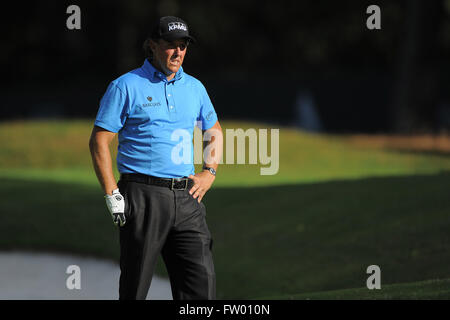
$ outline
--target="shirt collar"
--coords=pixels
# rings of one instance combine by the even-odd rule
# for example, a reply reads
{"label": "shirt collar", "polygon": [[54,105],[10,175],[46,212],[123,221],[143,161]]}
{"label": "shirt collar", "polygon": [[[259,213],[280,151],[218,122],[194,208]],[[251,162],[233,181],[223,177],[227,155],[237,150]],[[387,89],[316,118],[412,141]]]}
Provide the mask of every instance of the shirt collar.
{"label": "shirt collar", "polygon": [[[147,73],[152,81],[155,80],[167,81],[167,79],[165,75],[160,71],[155,68],[148,60],[149,59],[145,59],[142,69]],[[178,71],[175,75],[173,79],[168,82],[170,82],[178,80],[182,77],[184,72],[182,67],[181,65]]]}

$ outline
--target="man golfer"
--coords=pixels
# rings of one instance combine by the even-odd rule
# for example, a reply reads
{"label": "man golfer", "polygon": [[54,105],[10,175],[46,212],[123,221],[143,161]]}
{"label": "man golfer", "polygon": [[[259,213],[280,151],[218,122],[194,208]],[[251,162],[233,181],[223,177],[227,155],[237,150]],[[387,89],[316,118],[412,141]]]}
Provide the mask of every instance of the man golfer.
{"label": "man golfer", "polygon": [[[177,17],[167,16],[159,19],[145,43],[147,58],[142,66],[123,75],[110,83],[101,101],[89,144],[96,174],[105,194],[106,203],[115,224],[119,226],[120,244],[120,268],[119,299],[146,299],[158,256],[161,252],[170,278],[173,299],[215,299],[215,274],[212,255],[212,238],[205,219],[206,209],[201,200],[213,183],[222,150],[222,132],[216,113],[205,88],[200,81],[184,72],[182,66],[188,45],[195,40],[190,34],[186,22]],[[203,171],[194,174],[192,137],[195,124],[200,124],[204,134],[211,137],[204,147],[210,151],[204,159]],[[117,162],[120,178],[117,184],[114,177],[109,145],[118,132],[118,149]]]}

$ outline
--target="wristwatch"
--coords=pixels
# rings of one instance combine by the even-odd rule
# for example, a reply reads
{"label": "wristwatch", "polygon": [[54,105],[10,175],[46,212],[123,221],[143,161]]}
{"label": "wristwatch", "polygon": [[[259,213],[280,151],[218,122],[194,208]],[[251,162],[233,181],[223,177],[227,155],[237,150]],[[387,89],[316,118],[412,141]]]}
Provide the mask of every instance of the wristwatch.
{"label": "wristwatch", "polygon": [[213,168],[204,166],[203,169],[204,170],[208,170],[212,175],[216,176],[216,170]]}

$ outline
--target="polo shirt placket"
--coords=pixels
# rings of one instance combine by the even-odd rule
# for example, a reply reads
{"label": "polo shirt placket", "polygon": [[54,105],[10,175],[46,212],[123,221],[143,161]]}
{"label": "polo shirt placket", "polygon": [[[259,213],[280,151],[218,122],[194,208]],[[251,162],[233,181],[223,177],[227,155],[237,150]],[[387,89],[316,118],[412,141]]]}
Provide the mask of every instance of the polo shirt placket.
{"label": "polo shirt placket", "polygon": [[165,84],[166,102],[167,100],[168,110],[169,114],[176,113],[176,107],[173,95],[173,89],[175,85],[175,81],[177,81],[178,80],[173,80],[170,82],[166,82]]}

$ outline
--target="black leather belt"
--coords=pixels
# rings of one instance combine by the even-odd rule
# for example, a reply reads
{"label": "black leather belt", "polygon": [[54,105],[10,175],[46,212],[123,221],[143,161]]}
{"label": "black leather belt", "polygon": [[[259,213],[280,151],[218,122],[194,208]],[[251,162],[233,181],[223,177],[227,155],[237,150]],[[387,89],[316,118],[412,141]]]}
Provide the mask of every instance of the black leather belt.
{"label": "black leather belt", "polygon": [[194,180],[187,178],[162,178],[141,174],[121,174],[120,180],[124,181],[128,181],[141,183],[158,186],[167,187],[172,190],[183,190],[190,189],[194,184]]}

